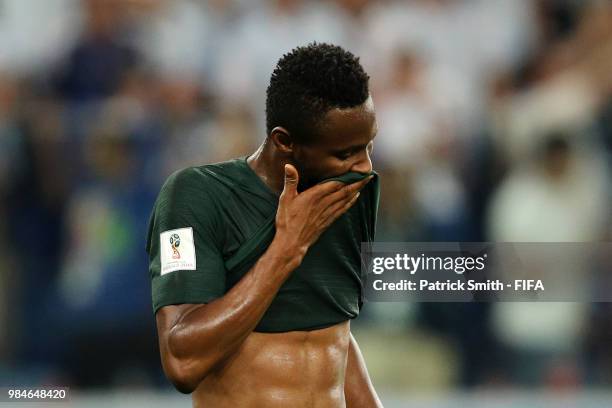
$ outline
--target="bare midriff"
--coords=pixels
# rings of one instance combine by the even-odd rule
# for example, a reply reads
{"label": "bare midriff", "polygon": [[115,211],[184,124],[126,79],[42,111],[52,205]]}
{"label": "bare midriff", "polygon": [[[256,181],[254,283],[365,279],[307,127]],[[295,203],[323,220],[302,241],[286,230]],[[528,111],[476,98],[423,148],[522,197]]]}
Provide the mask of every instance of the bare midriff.
{"label": "bare midriff", "polygon": [[249,335],[237,352],[203,380],[193,393],[193,406],[197,408],[254,407],[270,408],[281,407],[298,408],[302,407],[339,408],[345,407],[344,390],[344,380],[349,342],[349,321],[323,329],[308,331],[296,331],[281,333],[264,333],[254,332]]}

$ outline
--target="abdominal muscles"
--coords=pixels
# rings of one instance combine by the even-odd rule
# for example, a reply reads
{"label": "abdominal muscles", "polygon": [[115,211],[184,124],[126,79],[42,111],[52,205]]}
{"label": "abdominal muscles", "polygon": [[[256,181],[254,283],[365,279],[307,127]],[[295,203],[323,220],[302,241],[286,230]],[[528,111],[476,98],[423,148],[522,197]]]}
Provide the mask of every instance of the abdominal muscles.
{"label": "abdominal muscles", "polygon": [[344,379],[349,339],[349,323],[345,322],[325,329],[299,332],[275,333],[253,333],[247,338],[238,351],[205,379],[193,394],[194,406],[210,408],[227,406],[270,407],[344,407]]}

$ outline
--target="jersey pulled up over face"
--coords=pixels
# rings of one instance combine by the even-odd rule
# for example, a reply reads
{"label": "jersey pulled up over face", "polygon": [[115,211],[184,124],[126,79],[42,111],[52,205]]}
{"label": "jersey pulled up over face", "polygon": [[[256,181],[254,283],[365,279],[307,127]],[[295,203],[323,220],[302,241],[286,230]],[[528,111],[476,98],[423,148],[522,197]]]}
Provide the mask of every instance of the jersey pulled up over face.
{"label": "jersey pulled up over face", "polygon": [[[279,199],[251,169],[244,157],[220,163],[188,168],[172,174],[161,189],[150,218],[146,248],[149,255],[153,306],[154,312],[167,305],[190,303],[207,303],[222,296],[242,278],[266,249],[273,237],[273,224]],[[363,281],[360,252],[361,242],[373,242],[378,200],[378,178],[374,177],[364,188],[356,204],[331,225],[309,249],[301,264],[283,284],[255,330],[261,332],[281,332],[324,328],[357,317],[363,301]]]}

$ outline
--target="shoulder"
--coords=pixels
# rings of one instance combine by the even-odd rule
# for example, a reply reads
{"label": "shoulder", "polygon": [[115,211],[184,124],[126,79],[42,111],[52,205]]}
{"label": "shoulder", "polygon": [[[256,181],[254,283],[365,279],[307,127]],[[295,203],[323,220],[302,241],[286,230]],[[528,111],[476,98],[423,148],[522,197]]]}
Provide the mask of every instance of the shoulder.
{"label": "shoulder", "polygon": [[210,183],[209,177],[207,177],[205,173],[200,170],[203,166],[199,167],[189,167],[176,171],[169,176],[164,183],[160,192],[173,195],[188,190],[198,190]]}
{"label": "shoulder", "polygon": [[222,187],[221,179],[233,176],[232,173],[236,171],[236,165],[231,161],[203,165],[184,168],[173,173],[167,178],[162,187],[160,193],[160,198],[170,197],[172,198],[205,197],[214,198]]}
{"label": "shoulder", "polygon": [[161,188],[155,203],[155,213],[159,216],[162,214],[178,214],[185,216],[198,214],[198,218],[201,217],[202,213],[207,214],[215,211],[216,206],[215,201],[215,183],[204,173],[197,167],[189,167],[177,171],[171,174],[163,184]]}
{"label": "shoulder", "polygon": [[165,231],[189,227],[193,228],[195,235],[213,234],[221,229],[218,205],[213,191],[214,185],[207,176],[202,174],[198,167],[188,167],[172,173],[163,184],[155,202],[149,222],[149,233],[147,248],[151,246],[152,238]]}
{"label": "shoulder", "polygon": [[206,187],[214,188],[223,179],[237,177],[242,173],[241,159],[239,158],[225,161],[198,166],[188,167],[177,171],[170,175],[161,189],[177,189],[197,187],[201,188]]}
{"label": "shoulder", "polygon": [[227,161],[184,168],[173,173],[168,177],[162,186],[156,201],[156,208],[179,209],[189,209],[194,212],[214,212],[218,206],[223,207],[223,197],[227,196],[226,190],[240,178],[243,171],[241,164],[241,159],[233,159]]}

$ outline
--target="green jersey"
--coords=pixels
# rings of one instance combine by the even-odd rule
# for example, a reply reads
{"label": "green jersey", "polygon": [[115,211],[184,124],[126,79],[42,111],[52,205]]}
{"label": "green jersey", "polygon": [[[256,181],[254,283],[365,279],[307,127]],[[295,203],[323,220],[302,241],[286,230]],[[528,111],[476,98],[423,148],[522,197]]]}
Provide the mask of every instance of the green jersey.
{"label": "green jersey", "polygon": [[[175,173],[168,178],[157,199],[150,219],[146,248],[149,255],[154,313],[165,305],[189,303],[207,303],[223,295],[244,276],[268,247],[274,236],[274,221],[279,199],[253,171],[244,157],[220,163],[188,168]],[[279,290],[275,298],[255,329],[261,332],[283,332],[295,330],[309,330],[327,327],[358,316],[363,300],[363,281],[360,252],[361,242],[373,242],[378,202],[378,178],[374,172],[375,177],[364,188],[356,204],[332,224],[309,249],[300,266],[294,270]],[[350,173],[335,179],[349,183],[368,175]]]}

